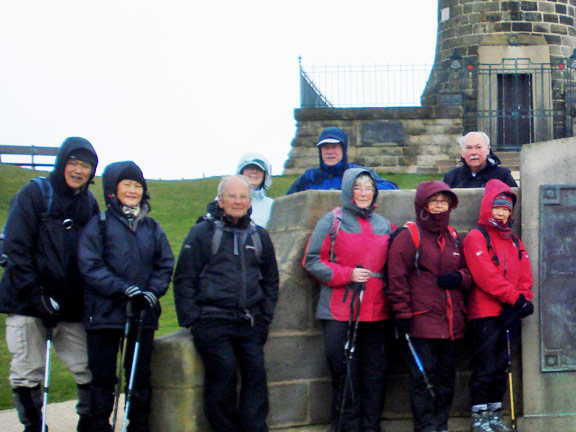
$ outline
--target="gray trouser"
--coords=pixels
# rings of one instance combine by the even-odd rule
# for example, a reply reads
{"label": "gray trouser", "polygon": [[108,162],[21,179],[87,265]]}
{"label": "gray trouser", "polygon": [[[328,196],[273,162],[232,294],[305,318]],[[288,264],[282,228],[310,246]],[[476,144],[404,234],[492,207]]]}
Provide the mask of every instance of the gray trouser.
{"label": "gray trouser", "polygon": [[[6,339],[9,351],[12,355],[9,380],[13,388],[24,387],[32,388],[41,384],[44,377],[46,338],[46,329],[40,319],[26,316],[9,314],[6,321]],[[88,366],[86,334],[82,323],[60,322],[53,330],[53,347],[64,364],[72,373],[77,384],[82,385],[91,383],[91,376]]]}

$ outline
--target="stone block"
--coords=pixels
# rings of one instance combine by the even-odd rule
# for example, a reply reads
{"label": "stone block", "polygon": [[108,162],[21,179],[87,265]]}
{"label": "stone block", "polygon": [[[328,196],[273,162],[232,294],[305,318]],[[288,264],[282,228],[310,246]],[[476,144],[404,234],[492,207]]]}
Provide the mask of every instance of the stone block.
{"label": "stone block", "polygon": [[301,425],[309,423],[309,397],[308,384],[303,381],[298,383],[282,383],[274,384],[269,386],[270,411],[268,418],[269,423],[279,427],[284,426]]}
{"label": "stone block", "polygon": [[315,380],[310,382],[309,396],[310,400],[310,424],[325,424],[330,423],[331,419],[330,417],[332,396],[332,386],[330,378],[325,380]]}
{"label": "stone block", "polygon": [[203,366],[200,356],[194,348],[191,335],[188,330],[183,329],[174,333],[156,338],[154,341],[154,348],[151,367],[155,372],[152,376],[152,384],[154,388],[178,389],[185,388],[190,388],[203,385]]}
{"label": "stone block", "polygon": [[203,413],[203,408],[202,389],[158,389],[154,388],[151,401],[151,411],[149,423],[151,432],[209,432],[210,428],[206,419]]}
{"label": "stone block", "polygon": [[275,335],[269,339],[265,348],[269,382],[281,382],[298,380],[315,379],[329,376],[325,359],[323,339],[321,333],[318,331],[313,333],[281,334]]}

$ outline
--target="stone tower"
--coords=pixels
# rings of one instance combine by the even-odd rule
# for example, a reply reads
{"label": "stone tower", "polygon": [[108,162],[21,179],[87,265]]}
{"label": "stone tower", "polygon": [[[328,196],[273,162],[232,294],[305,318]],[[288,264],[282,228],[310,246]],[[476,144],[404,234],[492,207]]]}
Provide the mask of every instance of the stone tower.
{"label": "stone tower", "polygon": [[463,131],[478,129],[487,131],[497,149],[516,148],[526,143],[572,136],[572,117],[575,113],[576,92],[573,85],[576,68],[576,56],[570,57],[576,47],[575,7],[576,0],[533,0],[513,1],[491,0],[439,0],[437,42],[434,66],[422,98],[423,105],[460,105],[464,108]]}

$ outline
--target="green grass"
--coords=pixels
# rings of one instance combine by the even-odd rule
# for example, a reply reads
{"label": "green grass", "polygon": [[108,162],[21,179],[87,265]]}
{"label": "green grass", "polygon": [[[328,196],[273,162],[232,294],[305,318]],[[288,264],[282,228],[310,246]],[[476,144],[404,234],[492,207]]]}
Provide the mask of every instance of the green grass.
{"label": "green grass", "polygon": [[[206,206],[216,195],[216,190],[220,177],[199,180],[177,181],[149,181],[148,186],[151,197],[152,215],[160,222],[166,232],[174,254],[178,255],[182,243],[191,225],[193,225],[198,217],[205,214]],[[4,225],[10,201],[16,192],[33,177],[48,173],[24,169],[13,166],[0,164],[0,228]],[[56,402],[75,398],[75,385],[70,373],[66,370],[57,357],[53,356],[50,392],[50,401]],[[0,339],[0,410],[13,408],[12,396],[8,382],[10,355],[7,349],[4,334]],[[178,329],[172,290],[170,289],[166,296],[162,298],[163,313],[160,320],[160,328],[156,335],[170,334]],[[395,182],[403,189],[415,188],[421,181],[442,179],[437,175],[420,176],[407,174],[398,175],[392,174],[383,174],[384,177]],[[275,177],[269,195],[275,198],[283,195],[296,178],[296,175]],[[103,201],[101,179],[96,177],[92,190],[103,209]],[[0,327],[4,328],[6,316],[0,313]]]}

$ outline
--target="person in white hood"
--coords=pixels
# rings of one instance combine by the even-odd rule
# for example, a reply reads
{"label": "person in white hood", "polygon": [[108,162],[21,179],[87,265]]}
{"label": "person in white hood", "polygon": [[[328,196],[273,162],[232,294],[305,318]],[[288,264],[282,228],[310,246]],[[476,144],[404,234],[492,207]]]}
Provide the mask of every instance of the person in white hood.
{"label": "person in white hood", "polygon": [[236,172],[246,177],[251,186],[252,198],[252,208],[251,219],[259,226],[266,228],[271,214],[274,200],[266,195],[266,190],[272,185],[272,177],[271,166],[267,158],[260,154],[256,153],[245,153],[239,161]]}

